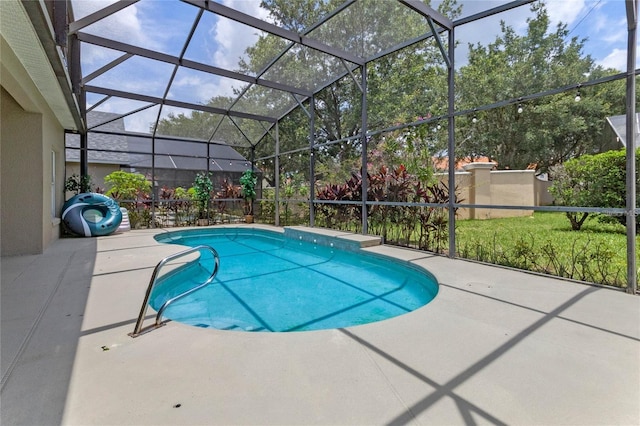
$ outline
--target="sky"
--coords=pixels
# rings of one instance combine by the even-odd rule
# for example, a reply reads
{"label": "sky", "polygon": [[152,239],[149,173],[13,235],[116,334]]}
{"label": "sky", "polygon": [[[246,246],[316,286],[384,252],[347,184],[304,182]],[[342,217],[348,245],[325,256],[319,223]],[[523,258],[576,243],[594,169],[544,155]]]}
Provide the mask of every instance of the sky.
{"label": "sky", "polygon": [[[122,42],[178,56],[197,13],[197,8],[175,0],[142,0],[81,31],[112,38]],[[627,32],[624,0],[546,0],[546,6],[554,29],[558,22],[566,24],[570,36],[585,40],[584,53],[590,55],[598,65],[623,71],[626,67],[626,52]],[[205,13],[185,54],[185,58],[223,68],[235,69],[246,48],[254,43],[260,35],[259,31],[209,13]],[[141,58],[132,58],[86,84],[134,91],[146,95],[162,97],[167,87],[173,66]],[[486,45],[494,41],[499,32],[501,19],[519,33],[526,31],[526,19],[531,16],[528,5],[508,12],[485,19],[482,23],[465,25],[455,29],[459,46],[456,50],[456,67],[464,66],[469,43],[480,43]],[[243,87],[239,82],[192,70],[180,69],[170,88],[168,97],[194,103],[205,103],[214,95],[231,95],[234,89]],[[120,56],[120,52],[83,44],[82,57],[83,76],[87,75]],[[269,21],[268,13],[259,7],[260,0],[217,0],[221,3],[263,20]],[[158,113],[158,108],[151,108],[125,119],[127,130],[146,132]],[[72,0],[75,17],[79,19],[110,4],[116,0]],[[463,17],[506,3],[499,0],[459,0],[463,5]],[[142,107],[144,103],[121,100],[110,100],[98,108],[103,111],[123,113]],[[163,116],[170,112],[179,113],[188,111],[164,107]],[[103,97],[94,95],[87,98],[90,105]],[[440,0],[432,0],[432,5],[436,8]]]}

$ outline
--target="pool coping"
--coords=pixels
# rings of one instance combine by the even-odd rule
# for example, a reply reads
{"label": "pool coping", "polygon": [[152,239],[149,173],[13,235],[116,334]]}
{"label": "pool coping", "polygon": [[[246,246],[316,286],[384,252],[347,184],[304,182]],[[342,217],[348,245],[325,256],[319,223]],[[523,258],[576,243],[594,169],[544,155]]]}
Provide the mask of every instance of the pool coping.
{"label": "pool coping", "polygon": [[307,242],[318,243],[328,246],[333,246],[347,250],[355,251],[362,248],[377,246],[382,243],[382,238],[378,236],[356,234],[348,232],[332,230],[324,228],[316,228],[301,226],[284,226],[284,235],[293,239],[300,239]]}
{"label": "pool coping", "polygon": [[[440,292],[431,303],[413,312],[384,321],[343,329],[288,333],[246,333],[197,328],[171,322],[162,328],[135,339],[126,336],[132,329],[151,271],[159,259],[182,248],[156,242],[152,236],[168,230],[143,230],[90,239],[61,239],[41,256],[2,259],[3,374],[9,373],[2,390],[2,424],[408,424],[640,424],[640,349],[640,298],[620,292],[383,245],[362,249],[367,252],[393,256],[427,269],[439,280]],[[258,225],[241,225],[283,232],[281,228]],[[30,308],[39,293],[40,301]]]}

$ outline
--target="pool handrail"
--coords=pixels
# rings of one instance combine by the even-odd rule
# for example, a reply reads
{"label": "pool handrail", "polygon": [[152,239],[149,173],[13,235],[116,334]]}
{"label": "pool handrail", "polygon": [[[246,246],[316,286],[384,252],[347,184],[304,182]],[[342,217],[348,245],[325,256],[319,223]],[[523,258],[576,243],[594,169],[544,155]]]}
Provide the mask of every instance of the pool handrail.
{"label": "pool handrail", "polygon": [[[127,334],[132,337],[137,337],[140,335],[164,325],[161,321],[162,315],[165,309],[173,302],[209,284],[214,280],[219,268],[220,261],[218,253],[213,247],[206,245],[199,245],[188,249],[165,257],[157,264],[153,271],[137,321],[133,332]],[[157,312],[154,324],[143,329],[143,324],[148,306],[150,296],[157,281],[160,269],[168,262],[192,253],[205,249],[211,252],[215,261],[215,265],[211,274],[205,282],[182,293],[164,302],[164,303]]]}

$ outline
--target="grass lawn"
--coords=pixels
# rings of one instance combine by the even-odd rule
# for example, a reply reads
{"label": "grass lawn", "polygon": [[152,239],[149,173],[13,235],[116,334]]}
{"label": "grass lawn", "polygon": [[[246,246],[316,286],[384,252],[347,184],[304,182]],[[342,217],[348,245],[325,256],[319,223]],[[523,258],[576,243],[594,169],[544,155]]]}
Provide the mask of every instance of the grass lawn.
{"label": "grass lawn", "polygon": [[596,217],[589,217],[580,231],[573,231],[564,213],[546,212],[535,212],[534,216],[512,218],[481,220],[460,220],[456,222],[456,232],[458,256],[477,260],[591,282],[626,288],[626,239],[625,228],[618,224],[601,223]]}

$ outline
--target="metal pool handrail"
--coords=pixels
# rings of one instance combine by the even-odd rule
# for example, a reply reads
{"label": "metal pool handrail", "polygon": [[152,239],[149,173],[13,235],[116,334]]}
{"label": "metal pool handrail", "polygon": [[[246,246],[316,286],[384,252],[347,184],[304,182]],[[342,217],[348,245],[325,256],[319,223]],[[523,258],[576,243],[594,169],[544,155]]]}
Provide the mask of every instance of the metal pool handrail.
{"label": "metal pool handrail", "polygon": [[[162,314],[167,307],[173,302],[213,282],[218,271],[220,262],[218,253],[214,248],[206,245],[200,245],[169,256],[162,259],[156,266],[151,277],[139,315],[133,332],[128,334],[130,337],[136,337],[147,332],[164,325],[161,321]],[[160,269],[168,262],[192,253],[202,250],[202,249],[209,250],[212,254],[215,261],[214,269],[208,279],[203,283],[172,298],[165,302],[158,311],[154,324],[144,329],[142,327],[148,306],[149,299],[157,280]]]}

